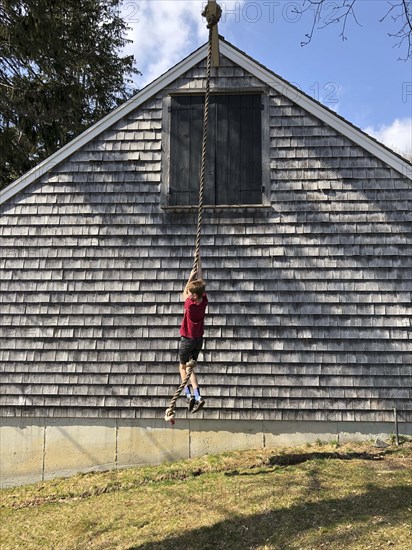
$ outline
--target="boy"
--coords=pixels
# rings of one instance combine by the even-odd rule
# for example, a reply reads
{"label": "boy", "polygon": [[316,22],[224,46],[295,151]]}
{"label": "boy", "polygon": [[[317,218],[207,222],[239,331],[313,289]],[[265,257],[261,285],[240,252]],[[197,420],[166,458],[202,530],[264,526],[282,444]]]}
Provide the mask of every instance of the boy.
{"label": "boy", "polygon": [[[194,367],[203,344],[204,323],[205,311],[208,303],[208,299],[205,290],[206,285],[202,277],[202,272],[200,260],[199,263],[198,271],[192,271],[181,298],[184,298],[184,315],[181,326],[180,331],[181,336],[179,350],[179,357],[180,363],[179,368],[182,381],[186,379],[186,368],[189,366]],[[184,389],[188,404],[188,410],[193,413],[201,409],[205,405],[205,400],[201,397],[196,375],[193,370],[190,378],[190,382],[193,389],[194,395],[192,395],[188,384]]]}

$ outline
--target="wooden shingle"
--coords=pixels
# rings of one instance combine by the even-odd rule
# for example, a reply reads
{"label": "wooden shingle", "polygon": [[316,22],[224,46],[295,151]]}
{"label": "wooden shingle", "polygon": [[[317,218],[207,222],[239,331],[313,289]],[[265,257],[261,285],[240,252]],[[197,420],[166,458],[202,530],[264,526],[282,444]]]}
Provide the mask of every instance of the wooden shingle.
{"label": "wooden shingle", "polygon": [[[260,208],[205,208],[202,255],[210,302],[206,325],[206,342],[197,372],[207,401],[204,418],[226,420],[379,422],[392,420],[394,406],[401,410],[405,421],[412,422],[412,352],[410,332],[412,321],[412,182],[407,173],[396,169],[339,130],[339,120],[334,126],[321,119],[288,96],[224,55],[219,70],[213,70],[212,91],[259,91],[268,101],[261,120],[268,135],[267,156],[270,175],[267,206]],[[179,380],[177,364],[178,332],[182,310],[179,294],[191,268],[195,233],[196,211],[166,210],[162,201],[167,135],[163,127],[169,94],[204,91],[205,64],[203,59],[122,117],[3,203],[0,213],[1,300],[0,361],[2,415],[10,417],[145,419],[161,418]]]}

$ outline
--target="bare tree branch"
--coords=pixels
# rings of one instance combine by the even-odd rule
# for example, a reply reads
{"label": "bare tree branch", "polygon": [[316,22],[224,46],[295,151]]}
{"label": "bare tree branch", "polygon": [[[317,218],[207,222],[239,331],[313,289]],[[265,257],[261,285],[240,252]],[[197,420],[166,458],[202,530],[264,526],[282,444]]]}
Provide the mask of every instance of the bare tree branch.
{"label": "bare tree branch", "polygon": [[[331,24],[342,23],[342,31],[339,36],[341,36],[343,40],[347,40],[346,27],[350,16],[356,23],[361,26],[356,17],[354,6],[357,0],[341,0],[341,5],[330,5],[323,0],[303,0],[302,8],[297,8],[293,11],[301,15],[310,10],[314,11],[312,26],[310,32],[306,34],[307,40],[300,43],[303,46],[309,44],[313,37],[316,28],[323,29]],[[331,8],[332,10],[332,16],[327,12]]]}
{"label": "bare tree branch", "polygon": [[[360,26],[362,26],[355,13],[355,5],[358,0],[340,0],[333,3],[326,0],[302,0],[302,6],[293,8],[295,13],[302,15],[310,11],[313,12],[312,26],[309,32],[305,34],[306,40],[301,42],[302,47],[308,44],[312,41],[316,29],[322,29],[332,24],[341,24],[341,31],[339,35],[343,41],[348,40],[347,29],[350,19]],[[412,57],[412,0],[387,0],[389,7],[385,15],[378,21],[382,22],[390,16],[393,22],[401,26],[396,33],[388,33],[388,36],[399,40],[394,45],[394,47],[402,48],[406,48],[406,56],[398,59],[406,60]]]}
{"label": "bare tree branch", "polygon": [[400,57],[397,59],[406,61],[408,59],[412,56],[412,2],[409,0],[397,0],[396,2],[388,0],[390,7],[385,15],[380,20],[381,23],[390,16],[394,23],[398,23],[401,19],[401,28],[395,33],[388,33],[388,36],[399,39],[399,41],[394,44],[394,47],[401,48],[406,41],[406,57]]}

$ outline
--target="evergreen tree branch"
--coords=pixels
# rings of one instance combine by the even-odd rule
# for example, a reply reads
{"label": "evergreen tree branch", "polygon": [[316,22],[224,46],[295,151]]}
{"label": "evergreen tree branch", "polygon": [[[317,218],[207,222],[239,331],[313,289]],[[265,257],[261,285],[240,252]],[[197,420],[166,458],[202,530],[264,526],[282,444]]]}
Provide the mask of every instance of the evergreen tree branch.
{"label": "evergreen tree branch", "polygon": [[133,76],[139,72],[135,68],[133,56],[121,56],[120,52],[128,42],[126,38],[127,25],[119,16],[119,5],[121,0],[3,0],[0,5],[0,188],[9,183],[72,139],[131,96],[136,91],[131,85]]}

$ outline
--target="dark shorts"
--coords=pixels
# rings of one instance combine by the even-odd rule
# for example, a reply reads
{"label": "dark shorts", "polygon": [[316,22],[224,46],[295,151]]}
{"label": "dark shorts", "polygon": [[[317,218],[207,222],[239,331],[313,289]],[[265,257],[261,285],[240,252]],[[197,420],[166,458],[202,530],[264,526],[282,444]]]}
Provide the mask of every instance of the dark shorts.
{"label": "dark shorts", "polygon": [[197,361],[198,357],[203,345],[203,337],[196,339],[192,339],[181,336],[180,340],[179,351],[179,359],[181,364],[186,364],[191,358]]}

